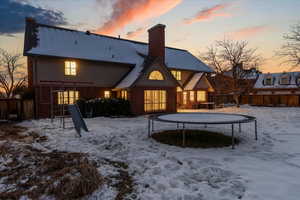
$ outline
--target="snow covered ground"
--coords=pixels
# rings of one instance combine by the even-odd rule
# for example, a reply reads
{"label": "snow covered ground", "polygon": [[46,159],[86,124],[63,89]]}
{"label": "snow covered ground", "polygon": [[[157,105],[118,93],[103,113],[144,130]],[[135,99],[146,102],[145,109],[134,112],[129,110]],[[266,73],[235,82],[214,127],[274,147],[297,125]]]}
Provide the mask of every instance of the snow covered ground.
{"label": "snow covered ground", "polygon": [[[42,134],[47,135],[49,139],[46,143],[36,144],[38,148],[54,149],[66,151],[88,152],[92,158],[99,160],[107,158],[128,163],[130,172],[133,176],[136,184],[136,194],[139,199],[146,200],[227,200],[241,199],[246,200],[300,200],[300,108],[273,108],[244,106],[240,108],[233,107],[220,109],[208,112],[221,112],[238,113],[256,116],[258,120],[259,141],[254,141],[254,124],[243,125],[243,132],[238,134],[242,141],[234,151],[230,148],[208,149],[196,149],[175,147],[157,143],[147,137],[147,121],[145,117],[113,119],[109,118],[103,118],[85,119],[91,132],[83,133],[81,138],[77,137],[73,129],[62,130],[57,123],[51,124],[50,120],[40,120],[24,122],[22,124]],[[111,188],[102,188],[88,199],[114,199],[115,191]],[[231,125],[217,125],[215,126],[208,126],[207,130],[220,131],[226,134],[231,134]],[[105,175],[113,173],[113,169],[104,166],[99,169],[101,174]],[[155,127],[160,129],[171,128],[176,126],[155,123]]]}

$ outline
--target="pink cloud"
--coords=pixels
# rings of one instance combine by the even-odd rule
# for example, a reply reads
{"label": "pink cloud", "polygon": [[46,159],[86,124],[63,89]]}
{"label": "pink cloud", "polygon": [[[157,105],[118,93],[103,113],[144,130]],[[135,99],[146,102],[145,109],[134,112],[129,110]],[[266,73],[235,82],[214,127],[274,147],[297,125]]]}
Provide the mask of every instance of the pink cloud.
{"label": "pink cloud", "polygon": [[133,22],[146,20],[157,17],[164,14],[168,12],[174,8],[184,0],[136,0],[132,1],[126,0],[116,0],[113,6],[113,10],[112,14],[105,24],[96,31],[97,33],[106,34],[113,34],[118,30],[122,29],[127,25]]}
{"label": "pink cloud", "polygon": [[146,28],[142,27],[140,28],[139,28],[133,31],[127,32],[126,37],[129,39],[133,39],[141,35],[146,32]]}
{"label": "pink cloud", "polygon": [[253,37],[259,34],[267,31],[270,30],[270,27],[265,25],[260,25],[262,26],[256,26],[243,28],[231,33],[230,32],[230,37],[234,39],[243,39],[251,37]]}
{"label": "pink cloud", "polygon": [[207,21],[211,20],[217,17],[226,17],[233,16],[230,14],[223,11],[231,5],[229,4],[219,4],[210,8],[199,11],[196,15],[190,18],[184,20],[185,25],[186,24],[190,24],[198,22]]}

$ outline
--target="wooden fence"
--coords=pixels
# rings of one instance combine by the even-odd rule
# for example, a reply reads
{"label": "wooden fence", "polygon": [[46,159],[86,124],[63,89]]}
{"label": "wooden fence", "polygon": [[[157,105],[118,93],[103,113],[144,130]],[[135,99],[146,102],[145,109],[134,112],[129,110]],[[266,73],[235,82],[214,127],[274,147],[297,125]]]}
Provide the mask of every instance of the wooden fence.
{"label": "wooden fence", "polygon": [[[247,104],[255,106],[272,106],[291,107],[295,107],[300,106],[300,95],[245,95],[241,97],[241,104]],[[226,103],[230,103],[234,102],[232,96],[228,95],[218,95],[220,96],[216,96],[215,101],[216,104]]]}
{"label": "wooden fence", "polygon": [[271,106],[278,107],[276,106],[285,107],[295,107],[300,106],[300,96],[296,95],[251,95],[247,96],[243,96],[242,99],[241,104],[247,104],[255,106]]}
{"label": "wooden fence", "polygon": [[34,118],[34,101],[32,100],[9,99],[0,99],[0,120],[23,120],[30,119]]}

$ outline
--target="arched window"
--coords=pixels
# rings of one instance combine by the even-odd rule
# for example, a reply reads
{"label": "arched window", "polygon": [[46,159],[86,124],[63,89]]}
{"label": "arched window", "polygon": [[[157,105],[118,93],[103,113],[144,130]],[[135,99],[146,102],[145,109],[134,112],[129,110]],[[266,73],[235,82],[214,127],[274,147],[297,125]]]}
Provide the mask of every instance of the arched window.
{"label": "arched window", "polygon": [[151,72],[149,76],[149,80],[164,80],[164,78],[161,72],[160,72],[156,70],[155,70]]}

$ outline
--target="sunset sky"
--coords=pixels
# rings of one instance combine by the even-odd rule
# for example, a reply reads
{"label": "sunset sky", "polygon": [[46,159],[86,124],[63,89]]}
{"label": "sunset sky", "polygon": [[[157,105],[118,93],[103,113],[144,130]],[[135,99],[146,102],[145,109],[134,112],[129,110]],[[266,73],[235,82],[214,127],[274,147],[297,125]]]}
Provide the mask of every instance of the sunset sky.
{"label": "sunset sky", "polygon": [[35,17],[39,22],[71,28],[84,31],[88,30],[99,33],[104,34],[141,41],[148,41],[147,29],[156,24],[161,23],[167,25],[166,34],[166,42],[168,46],[187,49],[197,56],[216,40],[220,40],[226,38],[249,41],[251,47],[258,48],[258,52],[266,59],[264,64],[260,69],[264,72],[277,72],[290,70],[289,64],[284,64],[274,55],[276,50],[279,50],[284,41],[281,37],[290,30],[290,26],[300,20],[300,0],[75,0],[0,0],[0,47],[12,51],[22,52],[23,48],[24,22],[24,17],[27,16]]}

